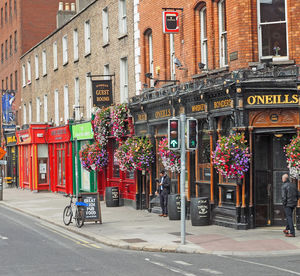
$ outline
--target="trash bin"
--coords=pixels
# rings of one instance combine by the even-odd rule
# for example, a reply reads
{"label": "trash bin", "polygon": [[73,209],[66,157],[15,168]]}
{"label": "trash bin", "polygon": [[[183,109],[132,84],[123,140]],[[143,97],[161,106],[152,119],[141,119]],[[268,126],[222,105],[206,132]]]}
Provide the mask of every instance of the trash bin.
{"label": "trash bin", "polygon": [[119,188],[117,187],[106,187],[105,198],[107,208],[108,207],[118,207],[119,205]]}
{"label": "trash bin", "polygon": [[170,194],[168,197],[168,212],[169,220],[180,220],[181,216],[181,199],[180,194]]}
{"label": "trash bin", "polygon": [[2,177],[0,177],[0,200],[3,200],[3,188]]}
{"label": "trash bin", "polygon": [[209,211],[209,204],[208,197],[199,197],[195,198],[191,198],[190,203],[190,210],[191,220],[192,226],[202,226],[209,225],[210,212]]}

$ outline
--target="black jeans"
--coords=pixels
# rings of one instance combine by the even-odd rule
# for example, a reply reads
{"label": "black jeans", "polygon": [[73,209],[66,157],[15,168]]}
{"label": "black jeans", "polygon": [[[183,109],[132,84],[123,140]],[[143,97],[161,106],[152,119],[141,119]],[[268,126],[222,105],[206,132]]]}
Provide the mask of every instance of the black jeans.
{"label": "black jeans", "polygon": [[295,233],[294,225],[293,220],[293,216],[292,218],[294,207],[291,207],[285,206],[284,209],[287,221],[286,230],[290,230],[290,233],[294,235]]}
{"label": "black jeans", "polygon": [[160,197],[160,203],[162,211],[162,214],[166,214],[167,216],[168,212],[168,194],[167,190],[163,190],[162,192],[161,190]]}

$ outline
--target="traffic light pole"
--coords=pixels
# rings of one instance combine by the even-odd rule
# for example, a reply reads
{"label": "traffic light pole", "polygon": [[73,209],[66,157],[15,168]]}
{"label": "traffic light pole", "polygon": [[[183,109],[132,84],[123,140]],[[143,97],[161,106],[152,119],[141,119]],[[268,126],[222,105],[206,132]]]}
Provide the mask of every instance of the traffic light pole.
{"label": "traffic light pole", "polygon": [[180,123],[181,143],[181,166],[180,181],[180,185],[181,205],[181,244],[184,245],[185,243],[185,208],[185,175],[186,167],[185,169],[186,164],[185,157],[186,159],[185,139],[185,133],[186,115],[184,114],[180,114],[180,118],[181,124]]}

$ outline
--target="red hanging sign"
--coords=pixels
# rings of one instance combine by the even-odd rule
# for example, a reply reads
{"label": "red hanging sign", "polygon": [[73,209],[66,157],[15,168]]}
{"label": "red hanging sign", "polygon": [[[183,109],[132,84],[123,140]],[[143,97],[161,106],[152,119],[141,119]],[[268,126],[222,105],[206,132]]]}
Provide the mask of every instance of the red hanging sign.
{"label": "red hanging sign", "polygon": [[179,13],[175,11],[164,11],[162,12],[163,18],[163,33],[170,34],[175,33],[179,33]]}

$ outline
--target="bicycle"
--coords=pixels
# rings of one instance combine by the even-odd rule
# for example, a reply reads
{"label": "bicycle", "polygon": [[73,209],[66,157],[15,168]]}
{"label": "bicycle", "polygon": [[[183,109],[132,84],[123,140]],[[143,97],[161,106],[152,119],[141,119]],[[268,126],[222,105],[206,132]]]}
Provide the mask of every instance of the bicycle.
{"label": "bicycle", "polygon": [[63,196],[68,197],[70,197],[70,204],[65,207],[63,213],[63,221],[65,225],[69,225],[71,223],[73,216],[73,210],[75,205],[75,214],[74,219],[76,223],[76,226],[79,228],[83,226],[85,218],[84,213],[84,206],[88,206],[88,204],[83,202],[77,201],[74,204],[73,199],[74,198],[77,196],[68,194]]}

